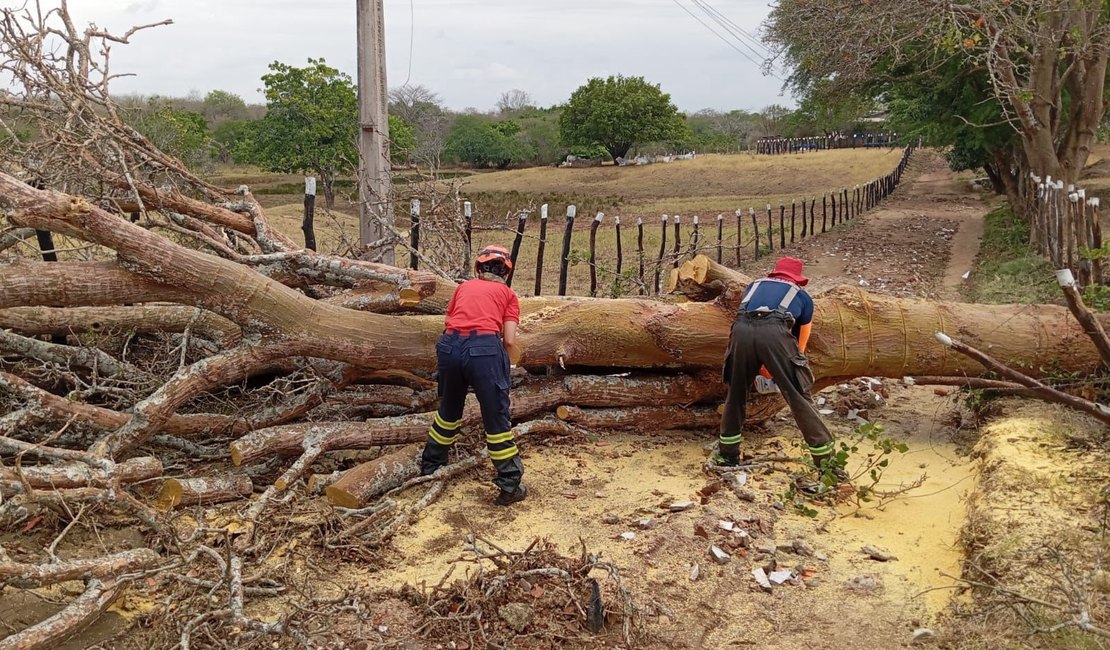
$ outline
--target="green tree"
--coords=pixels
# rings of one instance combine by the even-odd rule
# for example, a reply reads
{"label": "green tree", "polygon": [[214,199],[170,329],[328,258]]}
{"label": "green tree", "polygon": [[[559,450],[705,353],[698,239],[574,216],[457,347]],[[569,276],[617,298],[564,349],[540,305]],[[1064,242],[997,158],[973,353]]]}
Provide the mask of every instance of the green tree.
{"label": "green tree", "polygon": [[308,66],[300,68],[277,62],[270,64],[271,73],[262,77],[267,105],[267,114],[254,124],[250,149],[252,161],[276,172],[316,174],[323,186],[326,205],[330,209],[334,204],[334,186],[337,175],[354,172],[358,165],[357,139],[358,113],[356,90],[349,76],[327,65],[323,59],[308,58]]}
{"label": "green tree", "polygon": [[214,129],[224,122],[231,121],[242,121],[248,118],[248,109],[243,99],[238,95],[222,90],[215,90],[208,93],[203,100],[203,113],[210,127]]}
{"label": "green tree", "polygon": [[161,150],[176,157],[191,167],[197,167],[209,162],[211,137],[206,120],[201,113],[176,109],[167,101],[152,97],[145,106],[132,110],[128,116],[130,123]]}
{"label": "green tree", "polygon": [[1074,181],[1084,167],[1104,112],[1108,62],[1110,57],[1110,3],[1105,1],[1037,2],[1026,0],[967,0],[955,4],[947,0],[872,0],[846,3],[840,0],[778,0],[766,24],[767,42],[778,50],[778,57],[793,69],[789,82],[799,92],[819,84],[828,84],[841,94],[881,84],[896,84],[908,74],[925,76],[938,66],[954,64],[965,70],[982,70],[983,88],[1001,110],[1001,119],[1016,132],[1023,156],[1010,162],[1042,176]]}
{"label": "green tree", "polygon": [[624,157],[637,144],[668,141],[681,136],[684,125],[683,117],[671,101],[669,94],[663,93],[658,85],[649,84],[641,77],[610,76],[606,79],[593,78],[574,92],[560,116],[560,135],[565,144],[580,146],[600,145],[604,147],[614,159]]}
{"label": "green tree", "polygon": [[235,162],[239,163],[248,162],[248,151],[247,146],[253,133],[251,120],[225,120],[212,130],[213,156],[220,162],[224,163]]}
{"label": "green tree", "polygon": [[390,157],[393,162],[406,162],[412,154],[416,146],[415,132],[412,126],[399,116],[391,114],[388,117],[390,141]]}
{"label": "green tree", "polygon": [[501,122],[490,122],[479,116],[463,116],[456,121],[448,138],[446,152],[450,158],[479,167],[490,167],[505,168],[514,162],[532,157],[535,153],[527,144],[517,137],[521,129],[520,125],[512,120]]}

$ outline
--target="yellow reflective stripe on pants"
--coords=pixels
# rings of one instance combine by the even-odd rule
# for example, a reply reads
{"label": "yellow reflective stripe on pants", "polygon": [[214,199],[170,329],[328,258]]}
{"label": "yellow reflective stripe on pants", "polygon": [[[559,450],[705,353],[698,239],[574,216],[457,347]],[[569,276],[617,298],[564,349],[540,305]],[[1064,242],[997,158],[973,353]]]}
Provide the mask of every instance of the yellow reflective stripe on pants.
{"label": "yellow reflective stripe on pants", "polygon": [[450,437],[445,437],[439,434],[434,428],[430,428],[428,432],[429,437],[438,444],[448,446],[453,445],[457,440],[459,436],[457,435]]}
{"label": "yellow reflective stripe on pants", "polygon": [[738,435],[736,436],[728,436],[730,437],[722,436],[719,439],[720,443],[728,445],[736,444],[740,444],[742,440],[742,436]]}
{"label": "yellow reflective stripe on pants", "polygon": [[512,441],[513,439],[513,435],[512,431],[496,434],[486,434],[486,440],[487,444],[495,444]]}
{"label": "yellow reflective stripe on pants", "polygon": [[461,420],[450,422],[444,421],[437,412],[434,417],[434,423],[444,430],[451,431],[458,429],[462,425],[463,421]]}
{"label": "yellow reflective stripe on pants", "polygon": [[494,451],[489,451],[489,455],[491,459],[497,461],[509,459],[518,454],[518,448],[514,445],[506,449]]}

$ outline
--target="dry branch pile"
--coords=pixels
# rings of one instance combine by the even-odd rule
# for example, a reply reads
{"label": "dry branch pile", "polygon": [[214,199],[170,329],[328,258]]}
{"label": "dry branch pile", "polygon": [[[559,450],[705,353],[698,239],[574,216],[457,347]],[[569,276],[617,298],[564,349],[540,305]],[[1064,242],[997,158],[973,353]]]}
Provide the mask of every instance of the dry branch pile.
{"label": "dry branch pile", "polygon": [[[271,562],[290,518],[275,510],[324,509],[304,528],[319,552],[375,557],[381,546],[439,496],[450,477],[483,464],[480,454],[461,459],[433,478],[416,478],[413,449],[373,452],[423,441],[435,409],[434,344],[455,282],[438,276],[304,250],[273,228],[247,188],[214,188],[132,129],[109,97],[108,45],[131,37],[75,28],[63,10],[0,13],[0,74],[12,75],[21,91],[0,95],[0,133],[12,134],[0,158],[0,238],[27,243],[30,231],[51,233],[62,261],[33,261],[16,242],[0,254],[0,530],[33,529],[45,518],[60,531],[44,550],[0,551],[0,588],[34,588],[60,581],[84,580],[84,593],[55,616],[0,640],[0,648],[46,648],[90,623],[129,587],[143,579],[184,584],[192,591],[177,612],[164,611],[158,634],[186,646],[198,636],[246,647],[279,638],[302,646],[326,631],[321,612],[353,607],[350,594],[328,600],[307,592],[279,616],[262,620],[249,612],[251,597],[277,597],[295,587]],[[676,271],[672,287],[694,300],[525,299],[521,329],[525,351],[512,397],[519,438],[578,436],[584,428],[713,428],[713,408],[724,393],[718,371],[744,277],[699,256]],[[949,330],[1036,376],[1045,368],[1084,372],[1098,366],[1093,346],[1063,308],[942,304],[887,298],[845,288],[818,298],[812,356],[817,377],[828,384],[846,376],[977,375],[982,369],[933,340],[934,330]],[[106,514],[139,525],[150,537],[149,548],[89,559],[59,559],[54,550],[72,527]],[[549,567],[577,577],[564,581],[575,597],[590,562]],[[533,572],[533,554],[506,556],[503,570]],[[487,573],[464,588],[488,590],[509,580]],[[781,406],[768,399],[750,408],[753,419],[766,418]],[[455,596],[425,603],[452,626],[466,615],[434,609]],[[481,424],[476,404],[463,415],[468,428]],[[579,609],[565,616],[583,627],[589,618]],[[318,498],[302,498],[327,491],[335,510]],[[356,459],[374,463],[343,474]],[[15,140],[16,127],[36,135]]]}

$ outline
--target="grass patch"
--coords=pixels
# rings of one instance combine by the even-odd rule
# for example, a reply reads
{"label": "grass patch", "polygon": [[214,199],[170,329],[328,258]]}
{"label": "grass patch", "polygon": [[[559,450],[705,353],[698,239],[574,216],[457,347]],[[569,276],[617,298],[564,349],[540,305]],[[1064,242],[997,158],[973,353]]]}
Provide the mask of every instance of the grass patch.
{"label": "grass patch", "polygon": [[1007,204],[994,210],[986,216],[980,250],[969,286],[965,291],[966,298],[972,302],[999,304],[1006,303],[1032,304],[1063,303],[1063,298],[1055,280],[1054,270],[1047,259],[1033,252],[1030,246],[1028,226]]}

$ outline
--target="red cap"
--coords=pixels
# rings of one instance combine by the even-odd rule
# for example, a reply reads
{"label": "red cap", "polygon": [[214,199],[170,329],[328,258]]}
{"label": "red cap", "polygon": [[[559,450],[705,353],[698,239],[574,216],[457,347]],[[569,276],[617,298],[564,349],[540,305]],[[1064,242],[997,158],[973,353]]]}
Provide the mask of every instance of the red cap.
{"label": "red cap", "polygon": [[800,287],[804,287],[808,283],[809,279],[803,275],[803,263],[801,259],[789,257],[784,257],[779,259],[773,271],[767,277],[784,279],[794,283]]}

